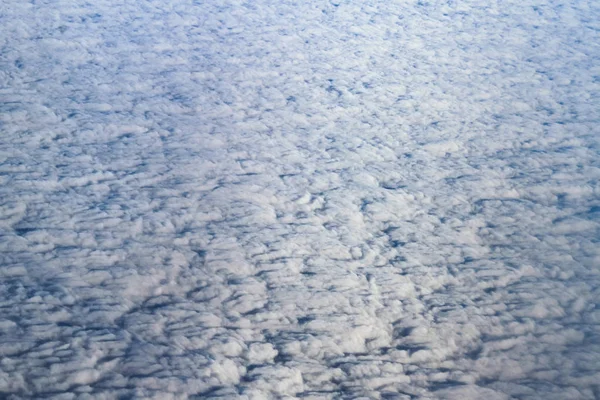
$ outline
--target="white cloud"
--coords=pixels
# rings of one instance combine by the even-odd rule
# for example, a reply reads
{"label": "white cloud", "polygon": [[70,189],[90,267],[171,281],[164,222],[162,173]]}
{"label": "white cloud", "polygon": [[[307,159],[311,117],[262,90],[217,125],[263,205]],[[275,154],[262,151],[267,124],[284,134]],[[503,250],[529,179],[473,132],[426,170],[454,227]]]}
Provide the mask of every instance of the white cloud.
{"label": "white cloud", "polygon": [[600,224],[598,142],[597,8],[593,2],[482,4],[474,2],[367,2],[205,1],[52,3],[9,1],[0,6],[0,398],[25,398],[296,398],[594,399],[600,396],[598,233]]}

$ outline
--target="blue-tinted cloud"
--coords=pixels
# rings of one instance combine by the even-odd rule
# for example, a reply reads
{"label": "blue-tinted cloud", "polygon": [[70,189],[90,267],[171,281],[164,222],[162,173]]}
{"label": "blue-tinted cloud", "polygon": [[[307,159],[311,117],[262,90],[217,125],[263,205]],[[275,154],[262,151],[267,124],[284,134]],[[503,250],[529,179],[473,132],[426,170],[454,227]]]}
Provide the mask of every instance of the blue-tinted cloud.
{"label": "blue-tinted cloud", "polygon": [[0,355],[0,393],[11,398],[218,398],[261,399],[265,398],[524,399],[593,399],[600,396],[599,267],[598,59],[598,5],[589,1],[564,3],[396,2],[168,1],[29,2],[10,0],[0,7]]}

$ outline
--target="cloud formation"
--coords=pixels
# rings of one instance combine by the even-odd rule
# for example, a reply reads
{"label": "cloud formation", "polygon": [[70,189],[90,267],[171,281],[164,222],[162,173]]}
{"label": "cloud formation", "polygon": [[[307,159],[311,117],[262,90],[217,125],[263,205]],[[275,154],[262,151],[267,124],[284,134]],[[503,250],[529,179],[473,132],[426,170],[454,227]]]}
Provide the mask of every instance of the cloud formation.
{"label": "cloud formation", "polygon": [[7,0],[0,7],[0,394],[11,399],[207,398],[540,399],[594,399],[600,397],[600,250],[599,148],[599,5],[590,1],[560,3],[523,1],[483,5],[479,2],[225,1],[176,0],[171,2],[102,0],[88,3]]}

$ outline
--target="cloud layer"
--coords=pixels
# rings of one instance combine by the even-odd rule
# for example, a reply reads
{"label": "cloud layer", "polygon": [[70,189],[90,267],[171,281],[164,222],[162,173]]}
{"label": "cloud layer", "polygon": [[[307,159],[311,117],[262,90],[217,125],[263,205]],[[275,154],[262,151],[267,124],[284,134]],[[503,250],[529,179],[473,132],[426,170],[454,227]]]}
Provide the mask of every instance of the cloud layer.
{"label": "cloud layer", "polygon": [[600,7],[592,1],[503,2],[291,1],[137,1],[99,0],[92,3],[6,0],[0,7],[0,391],[10,399],[194,398],[421,399],[591,399],[600,398],[600,212],[599,113]]}

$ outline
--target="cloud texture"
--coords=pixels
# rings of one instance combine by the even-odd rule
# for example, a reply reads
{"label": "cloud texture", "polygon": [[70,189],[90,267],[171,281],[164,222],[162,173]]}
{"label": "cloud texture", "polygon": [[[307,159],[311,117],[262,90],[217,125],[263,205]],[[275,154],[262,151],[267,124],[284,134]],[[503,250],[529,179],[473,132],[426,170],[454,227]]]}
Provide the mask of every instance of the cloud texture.
{"label": "cloud texture", "polygon": [[125,398],[324,399],[600,399],[600,161],[599,116],[600,6],[594,1],[300,1],[282,0],[232,1],[4,0],[0,8],[0,394],[8,398],[99,399]]}

